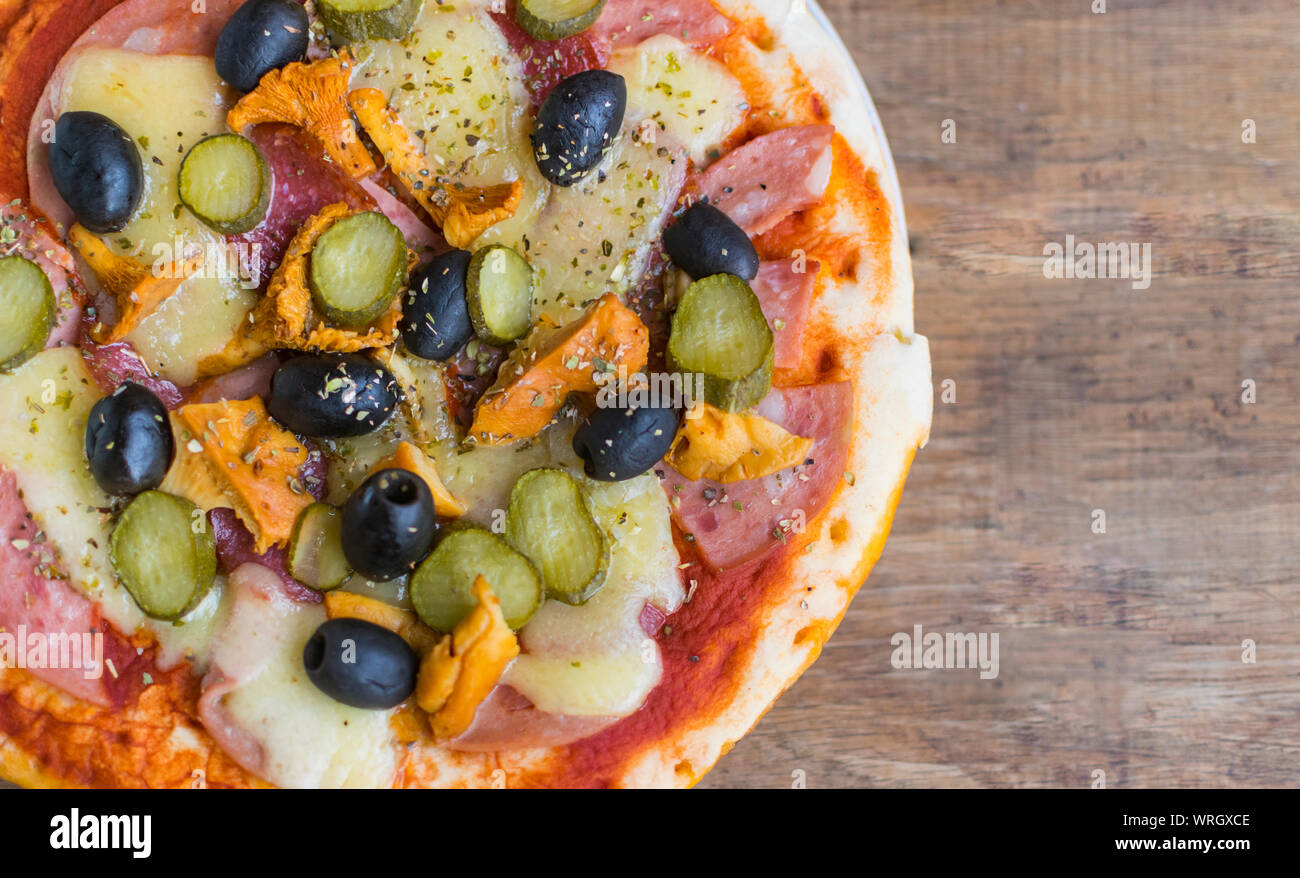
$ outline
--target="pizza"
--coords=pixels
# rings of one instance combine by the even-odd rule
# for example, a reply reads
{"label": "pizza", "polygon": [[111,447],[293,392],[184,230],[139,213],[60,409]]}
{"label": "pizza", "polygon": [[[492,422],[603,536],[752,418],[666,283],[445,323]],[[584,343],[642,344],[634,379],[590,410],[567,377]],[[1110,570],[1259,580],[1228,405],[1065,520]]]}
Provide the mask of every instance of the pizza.
{"label": "pizza", "polygon": [[932,402],[927,340],[913,331],[911,274],[899,193],[864,89],[838,41],[800,2],[711,0],[6,0],[0,3],[0,303],[0,588],[0,775],[24,785],[92,787],[686,787],[701,778],[818,655],[881,551],[913,454],[928,438]]}

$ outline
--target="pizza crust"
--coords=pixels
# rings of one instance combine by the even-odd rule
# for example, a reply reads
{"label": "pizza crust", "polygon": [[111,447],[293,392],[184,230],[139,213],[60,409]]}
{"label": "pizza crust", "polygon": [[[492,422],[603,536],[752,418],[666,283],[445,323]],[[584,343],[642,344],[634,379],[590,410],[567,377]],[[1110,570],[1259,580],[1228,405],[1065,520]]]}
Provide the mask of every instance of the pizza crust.
{"label": "pizza crust", "polygon": [[[661,734],[634,747],[601,773],[602,782],[615,786],[690,786],[753,725],[815,659],[882,550],[913,454],[928,438],[932,404],[928,342],[913,332],[911,272],[901,202],[886,147],[863,103],[870,101],[839,40],[820,26],[803,0],[716,0],[718,6],[739,20],[762,20],[774,39],[764,56],[774,82],[790,76],[783,51],[793,53],[836,127],[866,167],[888,209],[886,246],[864,240],[855,277],[823,292],[808,325],[840,376],[854,378],[855,412],[848,468],[851,473],[805,534],[810,551],[784,551],[749,613],[747,642],[738,646],[728,664],[728,684],[695,713],[669,717]],[[404,786],[535,786],[571,776],[568,748],[491,753],[462,753],[418,743],[405,749],[396,784]],[[79,785],[77,779],[48,770],[13,740],[0,737],[0,776],[30,786]],[[46,22],[59,1],[38,2],[10,33],[22,41],[24,21]],[[21,672],[10,671],[0,689],[55,690]],[[0,83],[15,75],[9,59],[0,59]],[[11,0],[0,0],[0,22],[10,22]],[[125,781],[137,779],[131,765],[116,766]]]}

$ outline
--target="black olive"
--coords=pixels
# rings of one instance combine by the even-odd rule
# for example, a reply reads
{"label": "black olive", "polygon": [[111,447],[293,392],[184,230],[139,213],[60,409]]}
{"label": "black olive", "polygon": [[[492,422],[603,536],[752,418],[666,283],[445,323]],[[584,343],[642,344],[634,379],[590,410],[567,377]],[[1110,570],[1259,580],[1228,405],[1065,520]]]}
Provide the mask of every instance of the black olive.
{"label": "black olive", "polygon": [[717,274],[731,274],[747,281],[755,277],[759,268],[759,258],[749,236],[721,210],[705,202],[697,202],[663,233],[663,239],[666,250],[675,264],[693,278],[697,279]]}
{"label": "black olive", "polygon": [[399,400],[398,382],[387,368],[362,354],[308,354],[295,357],[281,364],[272,376],[266,409],[275,420],[296,433],[313,437],[348,437],[364,435],[379,429],[391,415]]}
{"label": "black olive", "polygon": [[396,633],[370,622],[353,618],[335,618],[322,623],[303,647],[303,664],[309,679],[323,692],[335,700],[353,707],[367,709],[386,709],[395,707],[414,692],[419,661],[411,647]]}
{"label": "black olive", "polygon": [[215,64],[218,75],[235,88],[245,92],[252,91],[267,72],[304,59],[308,46],[309,21],[304,6],[292,0],[248,0],[233,14],[220,33],[215,50]]}
{"label": "black olive", "polygon": [[430,552],[437,528],[432,494],[423,479],[408,470],[393,468],[374,473],[351,494],[343,506],[341,540],[344,556],[353,569],[372,579],[389,580],[408,572]]}
{"label": "black olive", "polygon": [[575,184],[598,165],[611,146],[622,124],[626,107],[626,83],[622,76],[603,70],[588,70],[566,78],[554,87],[538,110],[531,141],[539,170],[553,184],[565,187]]}
{"label": "black olive", "polygon": [[414,355],[431,360],[445,360],[456,354],[475,333],[469,314],[466,296],[466,277],[472,253],[457,249],[441,254],[414,275],[404,304],[401,328],[405,348]]}
{"label": "black olive", "polygon": [[167,410],[157,396],[139,384],[125,382],[111,395],[99,400],[90,410],[85,433],[85,451],[91,473],[100,487],[109,494],[132,495],[156,488],[164,479],[174,457],[174,442]]}
{"label": "black olive", "polygon": [[125,227],[138,207],[143,193],[143,165],[136,144],[124,130],[108,117],[88,110],[62,113],[55,126],[55,135],[49,151],[50,168],[54,185],[82,226],[95,233],[117,232]]}
{"label": "black olive", "polygon": [[602,481],[620,481],[633,478],[647,471],[662,459],[667,452],[678,428],[678,411],[672,407],[597,408],[587,422],[578,428],[573,439],[573,448],[576,454],[585,461],[585,471],[589,477]]}

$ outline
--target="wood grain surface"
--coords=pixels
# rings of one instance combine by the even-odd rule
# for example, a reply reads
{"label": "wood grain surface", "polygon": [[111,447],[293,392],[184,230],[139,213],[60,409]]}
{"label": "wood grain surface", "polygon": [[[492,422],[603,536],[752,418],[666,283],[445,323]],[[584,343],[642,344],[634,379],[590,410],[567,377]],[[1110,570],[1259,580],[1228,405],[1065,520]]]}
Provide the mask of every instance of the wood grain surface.
{"label": "wood grain surface", "polygon": [[[883,557],[819,660],[704,782],[704,787],[791,787],[800,771],[807,786],[1090,786],[1100,770],[1108,787],[1300,786],[1300,592],[1294,570],[1300,503],[1295,435],[1300,426],[1300,167],[1300,37],[1294,0],[1113,0],[1097,15],[1088,0],[1028,2],[829,0],[823,5],[853,52],[875,99],[897,162],[914,250],[917,329],[932,340],[936,397],[932,440],[916,460]],[[889,637],[919,624],[927,631],[999,632],[1000,675],[985,681],[972,670],[894,670]],[[1079,241],[1150,243],[1155,275],[1145,291],[1124,280],[1045,279],[1043,247],[1069,234]],[[938,398],[944,379],[955,381],[956,403]],[[940,140],[946,118],[956,123],[956,143]],[[1094,509],[1105,510],[1106,533],[1093,533]],[[1246,639],[1258,645],[1255,664],[1242,662]],[[1254,121],[1256,143],[1242,142],[1246,119]],[[1256,402],[1242,401],[1246,380],[1254,381]]]}

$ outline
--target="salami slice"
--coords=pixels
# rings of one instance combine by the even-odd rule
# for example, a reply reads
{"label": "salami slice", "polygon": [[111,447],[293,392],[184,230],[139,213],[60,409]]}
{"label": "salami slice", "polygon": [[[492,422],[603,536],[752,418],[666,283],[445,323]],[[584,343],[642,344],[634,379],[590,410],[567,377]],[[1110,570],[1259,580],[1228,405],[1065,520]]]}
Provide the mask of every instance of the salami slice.
{"label": "salami slice", "polygon": [[617,49],[628,48],[658,34],[668,34],[688,44],[697,46],[707,44],[728,34],[735,24],[707,0],[675,0],[671,3],[654,2],[650,0],[609,0],[590,32],[595,37],[606,41]]}
{"label": "salami slice", "polygon": [[806,258],[763,262],[751,286],[759,300],[764,314],[774,331],[774,367],[779,368],[795,368],[800,364],[804,328],[820,263]]}

